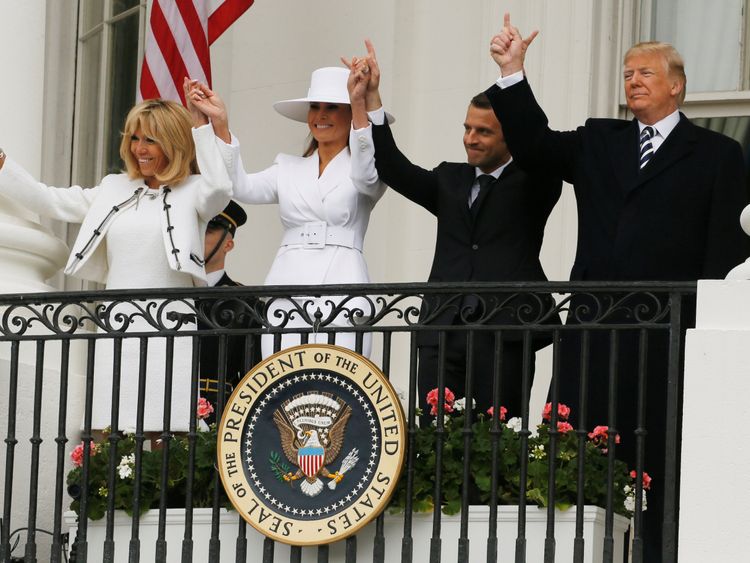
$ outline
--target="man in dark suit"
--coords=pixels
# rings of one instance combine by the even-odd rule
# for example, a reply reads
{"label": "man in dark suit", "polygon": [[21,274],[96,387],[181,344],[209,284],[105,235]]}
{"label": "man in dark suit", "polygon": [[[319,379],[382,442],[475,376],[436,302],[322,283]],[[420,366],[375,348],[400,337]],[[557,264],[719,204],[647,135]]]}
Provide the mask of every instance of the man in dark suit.
{"label": "man in dark suit", "polygon": [[[212,219],[207,226],[205,241],[205,266],[209,287],[230,287],[243,285],[229,278],[225,270],[225,262],[227,254],[234,249],[234,237],[237,228],[245,224],[247,217],[241,206],[232,200],[223,211]],[[219,348],[220,342],[218,337],[209,336],[201,339],[200,366],[200,395],[210,401],[215,409],[214,414],[206,420],[209,424],[217,420],[221,414],[218,410],[219,360]],[[222,404],[226,404],[226,400],[235,386],[257,359],[257,346],[251,346],[247,361],[245,361],[247,347],[245,336],[229,336],[227,340],[226,353],[225,392]],[[225,300],[204,299],[197,304],[206,317],[212,320],[214,324],[234,328],[245,328],[251,326],[251,318],[248,314],[248,303],[234,300]],[[199,319],[199,329],[206,330],[210,326]]]}
{"label": "man in dark suit", "polygon": [[[424,208],[437,217],[437,241],[429,282],[486,282],[541,281],[546,279],[539,257],[546,221],[561,192],[561,180],[543,175],[527,175],[516,166],[505,144],[502,128],[484,95],[477,95],[471,100],[464,123],[463,140],[468,163],[443,162],[431,171],[414,165],[398,149],[385,119],[378,91],[379,71],[372,47],[368,41],[370,81],[367,92],[367,106],[373,125],[376,165],[380,178],[393,189]],[[465,296],[460,300],[425,300],[420,317],[421,321],[441,326],[473,323],[483,316],[486,324],[518,323],[514,312],[488,314],[508,294],[481,298]],[[473,353],[473,396],[476,401],[476,412],[483,413],[493,404],[494,336],[491,331],[475,331]],[[500,404],[506,407],[511,416],[521,415],[523,345],[521,337],[505,340],[500,377]],[[458,396],[464,396],[466,368],[466,332],[449,331],[446,336],[445,365],[445,384]],[[428,392],[437,386],[438,368],[438,333],[433,331],[418,333],[419,357],[418,373],[420,404],[429,412],[424,401]],[[533,351],[529,360],[529,387],[533,376]],[[517,298],[507,308],[516,310],[524,302]],[[534,349],[548,344],[548,340],[534,339]]]}
{"label": "man in dark suit", "polygon": [[[575,131],[561,132],[550,130],[545,114],[535,100],[523,71],[525,53],[537,32],[524,39],[506,16],[504,30],[492,39],[491,55],[501,68],[501,79],[486,92],[498,117],[502,121],[510,150],[524,170],[550,169],[574,186],[578,208],[578,246],[570,280],[655,280],[672,281],[720,278],[750,254],[750,242],[740,229],[738,217],[747,202],[742,155],[739,144],[722,135],[694,125],[677,109],[684,99],[686,80],[682,58],[671,45],[655,42],[641,43],[631,48],[624,57],[624,88],[628,107],[636,119],[590,119]],[[646,367],[646,435],[644,468],[654,477],[644,520],[644,561],[662,561],[662,519],[673,517],[663,511],[667,387],[668,335],[663,331],[649,331]],[[617,368],[616,428],[623,440],[615,452],[633,467],[636,461],[638,396],[638,335],[632,332],[620,335]],[[607,338],[593,339],[590,344],[587,425],[606,424],[610,351]],[[563,340],[559,399],[575,409],[578,402],[581,352],[578,338],[572,335]],[[586,318],[570,314],[568,324]],[[581,300],[571,302],[572,311]]]}

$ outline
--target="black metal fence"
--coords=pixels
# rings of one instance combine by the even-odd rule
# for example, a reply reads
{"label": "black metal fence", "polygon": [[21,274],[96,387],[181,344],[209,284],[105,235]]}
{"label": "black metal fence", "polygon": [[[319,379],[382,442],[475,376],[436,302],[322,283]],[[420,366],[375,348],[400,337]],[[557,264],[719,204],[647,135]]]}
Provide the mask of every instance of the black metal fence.
{"label": "black metal fence", "polygon": [[[0,432],[6,442],[0,467],[4,474],[0,544],[0,561],[90,561],[99,552],[103,561],[146,560],[138,515],[148,507],[159,509],[154,561],[280,561],[280,547],[265,539],[260,553],[247,542],[252,530],[237,516],[232,541],[220,541],[220,513],[226,502],[216,474],[201,465],[213,450],[194,415],[184,424],[178,411],[197,412],[200,376],[212,365],[216,389],[225,389],[262,354],[289,344],[285,339],[295,334],[298,342],[339,342],[364,352],[403,389],[409,444],[401,485],[392,501],[404,519],[400,535],[386,535],[383,514],[373,523],[373,554],[357,558],[357,536],[348,538],[340,560],[384,562],[388,547],[397,546],[401,561],[439,561],[447,542],[455,543],[458,561],[498,561],[500,546],[512,545],[516,562],[528,561],[526,522],[529,505],[547,507],[543,561],[583,561],[584,547],[593,540],[584,534],[584,504],[599,503],[605,511],[604,539],[597,555],[603,561],[676,561],[682,363],[685,328],[693,324],[695,283],[523,284],[395,284],[306,287],[267,287],[55,293],[1,296],[0,330]],[[574,505],[576,519],[572,553],[562,553],[556,535],[556,505]],[[550,377],[548,417],[528,410],[533,379]],[[290,562],[339,560],[327,545],[314,548],[284,547]],[[631,554],[617,552],[613,531],[617,512],[632,515]],[[211,508],[211,530],[207,550],[192,537],[194,508]],[[484,540],[468,540],[469,505],[488,505]],[[179,543],[165,541],[166,517],[173,506],[184,506],[184,534]],[[498,535],[498,504],[517,504],[517,532],[512,536]],[[433,507],[430,543],[416,544],[412,532],[417,511]],[[130,536],[125,544],[113,539],[117,508],[129,508]],[[442,513],[460,512],[458,538],[441,538]],[[104,542],[95,548],[89,539],[90,518],[105,518]],[[62,517],[72,503],[79,514],[76,534],[70,538]],[[419,390],[435,386],[434,415]],[[547,347],[550,362],[534,362],[535,351]],[[105,369],[108,385],[103,393],[94,383]],[[505,418],[483,412],[488,404],[498,414],[511,403]],[[218,391],[215,408],[219,413],[227,397]],[[460,412],[450,393],[467,398]],[[644,512],[643,484],[649,487],[648,511]],[[419,367],[434,361],[434,373]]]}

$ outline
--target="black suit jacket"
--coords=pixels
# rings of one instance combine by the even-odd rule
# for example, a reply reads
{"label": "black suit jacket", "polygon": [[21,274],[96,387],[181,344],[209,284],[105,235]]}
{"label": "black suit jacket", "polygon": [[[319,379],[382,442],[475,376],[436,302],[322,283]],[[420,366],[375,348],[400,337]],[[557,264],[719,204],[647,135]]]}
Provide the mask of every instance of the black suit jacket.
{"label": "black suit jacket", "polygon": [[545,115],[535,100],[527,80],[503,90],[494,85],[486,92],[502,125],[507,143],[519,166],[528,171],[543,169],[559,174],[575,187],[578,209],[578,244],[575,262],[570,275],[572,280],[657,280],[672,281],[720,278],[750,255],[750,240],[740,229],[739,214],[748,202],[741,149],[738,143],[725,136],[694,125],[681,113],[679,122],[644,169],[639,171],[638,125],[636,120],[590,119],[575,131],[560,132],[549,129]]}
{"label": "black suit jacket", "polygon": [[[474,218],[468,206],[470,189],[475,179],[475,167],[465,163],[442,163],[432,170],[427,170],[413,164],[398,150],[388,124],[373,126],[376,165],[380,178],[393,189],[426,209],[437,217],[437,237],[434,257],[429,282],[493,281],[546,281],[539,257],[546,221],[561,192],[560,179],[542,175],[528,175],[511,162],[488,190],[484,191],[475,205],[480,205]],[[436,303],[424,302],[421,320],[438,324],[451,324],[458,315],[458,309],[445,310],[435,317],[429,315],[440,306]]]}

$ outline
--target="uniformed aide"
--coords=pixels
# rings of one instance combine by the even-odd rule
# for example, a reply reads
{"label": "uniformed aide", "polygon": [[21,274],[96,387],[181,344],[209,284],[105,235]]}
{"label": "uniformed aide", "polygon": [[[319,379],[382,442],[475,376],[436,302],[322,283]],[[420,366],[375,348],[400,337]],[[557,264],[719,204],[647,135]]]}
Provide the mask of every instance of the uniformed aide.
{"label": "uniformed aide", "polygon": [[[235,243],[234,238],[237,228],[246,223],[247,215],[241,206],[234,201],[230,201],[226,208],[208,223],[205,238],[205,263],[208,285],[212,287],[234,287],[243,285],[230,278],[225,269],[226,255],[234,249]],[[220,299],[201,300],[198,304],[207,320],[199,319],[199,328],[204,331],[214,327],[248,328],[253,326],[252,317],[249,313],[255,302],[227,297]],[[223,404],[225,404],[234,387],[246,372],[257,360],[258,343],[249,334],[227,337],[226,356],[225,394]],[[199,394],[210,402],[214,407],[214,413],[205,421],[210,424],[220,418],[217,391],[219,383],[219,353],[220,339],[215,336],[208,336],[201,339]]]}

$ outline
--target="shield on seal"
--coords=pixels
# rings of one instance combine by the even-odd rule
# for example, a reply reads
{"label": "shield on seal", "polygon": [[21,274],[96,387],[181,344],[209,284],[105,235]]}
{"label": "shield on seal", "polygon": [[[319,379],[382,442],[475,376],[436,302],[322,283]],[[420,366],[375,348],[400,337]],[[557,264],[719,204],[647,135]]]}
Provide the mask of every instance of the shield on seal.
{"label": "shield on seal", "polygon": [[315,477],[323,464],[325,451],[323,447],[319,445],[309,445],[299,449],[297,458],[299,467],[306,476],[311,478]]}

